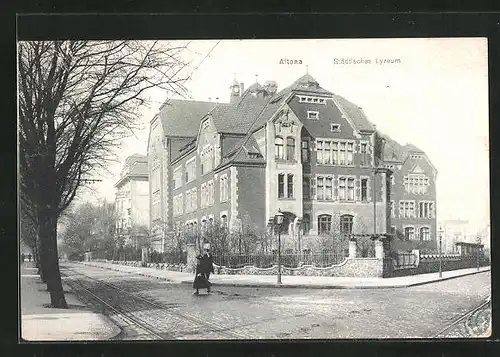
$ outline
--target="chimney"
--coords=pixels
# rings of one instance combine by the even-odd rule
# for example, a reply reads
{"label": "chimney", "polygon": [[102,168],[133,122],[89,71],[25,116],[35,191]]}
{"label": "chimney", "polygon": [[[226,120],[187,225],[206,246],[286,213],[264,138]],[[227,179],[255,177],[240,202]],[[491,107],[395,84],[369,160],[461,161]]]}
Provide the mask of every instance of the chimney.
{"label": "chimney", "polygon": [[242,82],[238,85],[240,85],[240,95],[241,97],[244,91],[244,83]]}

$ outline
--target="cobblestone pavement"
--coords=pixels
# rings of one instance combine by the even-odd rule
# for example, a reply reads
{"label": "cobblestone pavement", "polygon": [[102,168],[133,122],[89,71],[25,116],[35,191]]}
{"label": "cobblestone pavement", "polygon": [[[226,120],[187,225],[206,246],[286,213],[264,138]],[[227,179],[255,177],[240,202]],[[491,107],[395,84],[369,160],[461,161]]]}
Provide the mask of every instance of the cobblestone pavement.
{"label": "cobblestone pavement", "polygon": [[[62,266],[113,284],[126,291],[167,306],[173,306],[181,313],[189,314],[195,321],[208,321],[214,325],[240,335],[247,339],[309,339],[392,338],[428,338],[435,335],[463,315],[483,302],[490,294],[491,281],[489,272],[409,288],[387,289],[311,289],[218,287],[214,284],[211,295],[206,295],[202,290],[200,296],[193,296],[191,287],[186,284],[176,284],[132,274],[123,275],[119,272],[67,263]],[[209,328],[201,329],[181,319],[175,319],[166,324],[162,317],[163,312],[138,304],[135,314],[165,332],[172,333],[183,339],[221,339],[221,335]],[[464,337],[477,336],[487,329],[489,308],[485,308],[470,319],[460,335],[454,336],[451,330],[445,337]],[[131,334],[129,338],[139,338],[140,334]]]}

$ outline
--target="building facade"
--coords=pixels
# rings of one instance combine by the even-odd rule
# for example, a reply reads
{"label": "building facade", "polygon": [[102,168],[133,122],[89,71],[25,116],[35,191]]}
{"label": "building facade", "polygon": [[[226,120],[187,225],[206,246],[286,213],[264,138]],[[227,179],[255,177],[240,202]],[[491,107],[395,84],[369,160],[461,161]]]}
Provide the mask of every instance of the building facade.
{"label": "building facade", "polygon": [[[151,235],[167,249],[172,236],[182,231],[199,232],[212,222],[218,221],[233,232],[249,226],[256,230],[269,230],[278,210],[284,213],[283,240],[285,247],[296,250],[311,249],[319,235],[391,233],[391,226],[398,240],[405,241],[404,248],[418,241],[406,228],[412,223],[415,229],[424,228],[424,223],[413,223],[415,212],[401,217],[391,211],[391,200],[399,207],[400,201],[416,200],[413,187],[406,193],[406,180],[420,182],[420,174],[425,171],[432,180],[425,181],[426,192],[417,197],[423,202],[432,201],[433,205],[425,206],[427,210],[435,210],[435,171],[424,153],[410,147],[405,153],[396,153],[389,147],[393,142],[376,130],[359,107],[346,99],[325,89],[311,75],[306,74],[287,87],[278,92],[276,82],[255,83],[245,90],[243,84],[235,82],[230,86],[230,102],[225,103],[173,100],[166,102],[152,121],[148,146],[151,207]],[[435,242],[435,215],[424,210],[429,230],[420,230],[428,243]],[[406,230],[408,235],[396,235]]]}
{"label": "building facade", "polygon": [[116,191],[115,196],[116,230],[117,237],[122,237],[125,245],[133,245],[140,249],[140,245],[144,244],[149,234],[149,184],[148,163],[147,156],[138,154],[127,157],[119,179],[115,186]]}

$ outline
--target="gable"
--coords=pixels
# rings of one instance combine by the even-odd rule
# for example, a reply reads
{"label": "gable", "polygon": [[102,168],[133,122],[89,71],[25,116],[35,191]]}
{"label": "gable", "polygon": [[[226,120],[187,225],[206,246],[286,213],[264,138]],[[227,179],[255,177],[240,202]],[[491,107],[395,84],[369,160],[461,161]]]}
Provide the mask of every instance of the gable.
{"label": "gable", "polygon": [[[330,98],[326,100],[325,104],[311,103],[300,103],[298,96],[294,96],[290,101],[288,105],[307,130],[313,137],[330,138],[338,138],[353,139],[355,129],[351,124],[344,116],[340,110]],[[318,112],[318,119],[308,119],[308,112]],[[331,125],[333,124],[340,125],[340,132],[332,131]]]}

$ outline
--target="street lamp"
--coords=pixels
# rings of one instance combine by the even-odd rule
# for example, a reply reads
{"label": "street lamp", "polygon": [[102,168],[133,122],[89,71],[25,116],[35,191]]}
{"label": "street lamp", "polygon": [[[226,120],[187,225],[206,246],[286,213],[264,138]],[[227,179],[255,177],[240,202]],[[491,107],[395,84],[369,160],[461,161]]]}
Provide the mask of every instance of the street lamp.
{"label": "street lamp", "polygon": [[443,230],[442,226],[440,226],[439,231],[439,276],[441,279],[442,275],[442,236]]}
{"label": "street lamp", "polygon": [[278,208],[278,212],[275,216],[275,222],[278,228],[278,267],[277,284],[281,284],[281,239],[280,235],[281,231],[281,226],[283,222],[284,216],[281,212],[280,208],[279,210]]}

